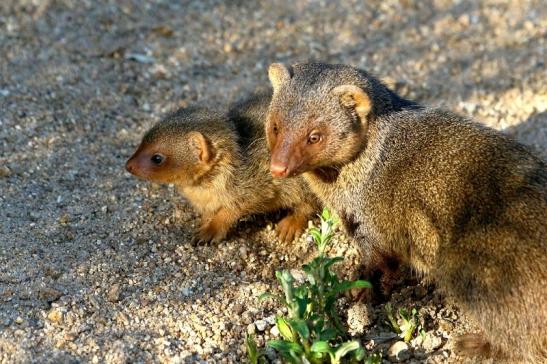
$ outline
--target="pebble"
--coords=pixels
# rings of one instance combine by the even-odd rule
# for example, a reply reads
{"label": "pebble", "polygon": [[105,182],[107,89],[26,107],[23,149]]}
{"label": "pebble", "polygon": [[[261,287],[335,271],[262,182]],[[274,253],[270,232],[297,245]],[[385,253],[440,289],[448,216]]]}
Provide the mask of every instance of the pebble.
{"label": "pebble", "polygon": [[370,314],[369,310],[366,304],[360,302],[355,304],[354,304],[349,308],[347,313],[348,317],[347,320],[349,331],[351,335],[359,335],[363,334],[368,326],[372,324],[369,318]]}
{"label": "pebble", "polygon": [[9,177],[11,174],[11,170],[6,166],[0,166],[0,177]]}
{"label": "pebble", "polygon": [[109,302],[115,303],[119,301],[120,299],[121,287],[119,283],[116,283],[112,285],[107,294],[107,298]]}
{"label": "pebble", "polygon": [[428,291],[423,285],[419,285],[414,288],[414,295],[417,299],[421,299],[425,297],[427,295]]}
{"label": "pebble", "polygon": [[387,354],[390,361],[393,362],[401,362],[407,360],[411,357],[411,353],[408,344],[403,341],[397,341],[389,347]]}
{"label": "pebble", "polygon": [[435,351],[437,349],[442,345],[442,339],[439,337],[430,332],[428,332],[423,340],[422,345],[423,349],[429,352]]}
{"label": "pebble", "polygon": [[64,317],[64,313],[62,309],[58,307],[54,307],[48,312],[47,316],[48,320],[54,323],[60,323],[62,322]]}
{"label": "pebble", "polygon": [[48,302],[53,302],[59,299],[64,294],[60,291],[52,288],[41,288],[38,295],[39,299],[44,300]]}
{"label": "pebble", "polygon": [[265,320],[258,320],[254,323],[258,331],[262,332],[265,331],[265,330],[268,325],[267,321]]}

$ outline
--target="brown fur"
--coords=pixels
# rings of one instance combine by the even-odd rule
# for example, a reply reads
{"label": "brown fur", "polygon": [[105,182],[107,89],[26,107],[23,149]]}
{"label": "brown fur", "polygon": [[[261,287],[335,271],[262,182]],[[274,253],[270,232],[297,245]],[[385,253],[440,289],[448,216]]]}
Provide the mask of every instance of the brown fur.
{"label": "brown fur", "polygon": [[[399,259],[432,280],[481,326],[483,334],[463,336],[458,346],[469,355],[486,354],[507,362],[543,363],[547,361],[547,173],[546,163],[506,136],[447,111],[423,108],[399,97],[366,72],[342,65],[301,64],[282,72],[283,65],[272,65],[276,70],[269,75],[275,90],[266,127],[271,149],[271,172],[280,176],[303,175],[326,205],[334,209],[345,223],[346,231],[361,243],[366,258],[364,264],[369,272],[385,268],[386,257]],[[309,144],[311,132],[321,136],[319,141]],[[366,116],[359,111],[368,110]]]}
{"label": "brown fur", "polygon": [[[271,212],[282,209],[291,209],[290,213],[279,222],[277,229],[280,240],[291,241],[302,233],[308,220],[318,209],[317,200],[309,190],[303,179],[287,180],[274,180],[268,171],[269,155],[264,136],[264,121],[270,94],[254,96],[243,102],[234,105],[227,115],[197,107],[179,110],[156,125],[145,135],[140,146],[126,164],[127,170],[140,178],[159,183],[173,183],[201,215],[202,222],[198,235],[200,241],[218,241],[224,239],[233,225],[244,215]],[[156,154],[164,158],[158,166],[151,160]]]}

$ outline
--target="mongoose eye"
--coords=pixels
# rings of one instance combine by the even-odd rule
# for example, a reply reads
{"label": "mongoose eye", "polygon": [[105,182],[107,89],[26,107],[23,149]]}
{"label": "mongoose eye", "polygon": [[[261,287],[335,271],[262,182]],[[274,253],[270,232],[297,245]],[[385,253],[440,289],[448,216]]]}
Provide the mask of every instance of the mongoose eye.
{"label": "mongoose eye", "polygon": [[278,131],[279,132],[277,124],[273,124],[273,126],[272,130],[275,135],[278,135]]}
{"label": "mongoose eye", "polygon": [[307,143],[310,144],[314,144],[319,142],[320,140],[321,142],[321,134],[317,133],[318,132],[313,132],[308,136],[308,140]]}
{"label": "mongoose eye", "polygon": [[165,157],[159,154],[154,154],[151,158],[152,163],[159,165],[164,161]]}

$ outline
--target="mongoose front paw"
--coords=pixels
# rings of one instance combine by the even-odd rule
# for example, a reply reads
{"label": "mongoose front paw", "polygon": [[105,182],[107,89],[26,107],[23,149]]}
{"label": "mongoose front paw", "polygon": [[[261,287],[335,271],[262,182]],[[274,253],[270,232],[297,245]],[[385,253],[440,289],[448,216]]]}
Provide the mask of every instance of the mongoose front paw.
{"label": "mongoose front paw", "polygon": [[199,230],[197,235],[197,239],[198,243],[202,243],[219,242],[224,239],[225,239],[227,235],[228,229],[223,226],[219,226],[211,221],[210,223],[202,225]]}
{"label": "mongoose front paw", "polygon": [[289,214],[278,222],[276,229],[277,234],[280,241],[284,243],[290,242],[299,237],[302,233],[305,227],[306,222],[307,222],[306,218],[292,214]]}
{"label": "mongoose front paw", "polygon": [[219,209],[211,218],[203,217],[202,224],[197,235],[199,241],[203,243],[214,242],[218,242],[226,238],[231,227],[237,220],[241,216],[232,210],[224,209]]}

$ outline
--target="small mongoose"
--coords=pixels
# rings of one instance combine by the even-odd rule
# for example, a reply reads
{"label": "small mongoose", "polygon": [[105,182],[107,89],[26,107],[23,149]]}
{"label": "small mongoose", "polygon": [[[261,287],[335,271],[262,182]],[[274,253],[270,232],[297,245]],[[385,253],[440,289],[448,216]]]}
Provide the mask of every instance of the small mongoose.
{"label": "small mongoose", "polygon": [[448,111],[423,107],[403,99],[366,72],[346,65],[300,64],[287,68],[280,64],[272,64],[268,72],[274,91],[266,123],[267,136],[271,154],[271,174],[283,177],[303,175],[324,204],[336,211],[345,225],[347,233],[356,239],[366,254],[364,265],[370,272],[393,261],[400,261],[434,281],[441,290],[450,295],[463,311],[479,323],[483,333],[463,335],[456,343],[463,354],[493,356],[509,362],[545,363],[547,359],[547,165],[526,148],[503,134]]}
{"label": "small mongoose", "polygon": [[287,180],[274,179],[269,172],[269,153],[264,134],[264,124],[271,93],[260,93],[233,105],[228,113],[216,112],[204,107],[191,107],[179,110],[165,118],[147,132],[137,150],[126,164],[126,170],[138,177],[153,182],[174,184],[180,192],[201,215],[202,221],[198,236],[199,242],[220,241],[226,237],[231,227],[244,215],[272,212],[283,209],[291,210],[277,225],[277,232],[281,241],[291,241],[305,229],[307,222],[319,209],[318,200],[310,191],[303,179]]}

